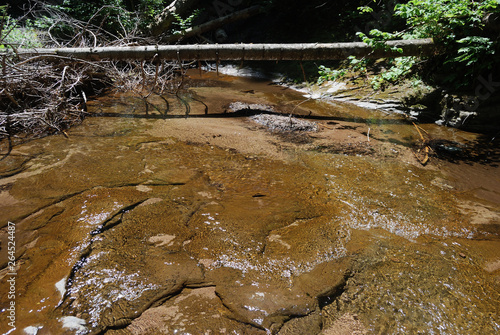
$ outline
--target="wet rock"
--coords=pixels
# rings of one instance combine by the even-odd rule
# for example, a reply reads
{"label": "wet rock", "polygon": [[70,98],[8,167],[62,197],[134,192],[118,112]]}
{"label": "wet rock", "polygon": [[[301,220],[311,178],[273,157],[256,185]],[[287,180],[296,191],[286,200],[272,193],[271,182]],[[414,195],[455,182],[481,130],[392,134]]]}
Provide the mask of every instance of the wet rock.
{"label": "wet rock", "polygon": [[217,293],[226,307],[230,309],[239,320],[265,330],[269,330],[273,333],[281,329],[283,323],[293,317],[305,316],[317,309],[317,301],[299,290],[281,285],[271,281],[266,281],[261,279],[257,282],[251,277],[246,280],[246,276],[238,279],[239,285],[219,285],[216,287]]}
{"label": "wet rock", "polygon": [[177,295],[166,301],[159,306],[150,308],[143,313],[140,317],[136,319],[127,327],[121,330],[110,330],[106,334],[117,335],[166,334],[184,333],[197,334],[223,334],[234,332],[242,334],[257,335],[264,335],[265,331],[237,321],[231,318],[231,314],[223,304],[219,298],[215,293],[215,287],[205,287],[193,289],[185,289]]}
{"label": "wet rock", "polygon": [[323,330],[319,335],[362,335],[369,334],[369,332],[363,324],[358,318],[357,315],[350,314],[346,313],[339,318],[333,325]]}
{"label": "wet rock", "polygon": [[496,272],[500,270],[500,259],[497,260],[488,262],[484,267],[484,269],[488,272],[492,273]]}
{"label": "wet rock", "polygon": [[146,183],[145,181],[145,185],[184,185],[196,176],[197,171],[190,169],[183,168],[185,169],[181,169],[171,170],[172,169],[165,170],[153,171],[157,169],[154,169],[150,172],[154,173]]}
{"label": "wet rock", "polygon": [[[70,275],[73,266],[88,249],[92,239],[91,232],[101,229],[115,217],[119,216],[123,209],[145,200],[144,195],[133,188],[125,188],[118,189],[97,188],[69,198],[61,202],[32,214],[16,224],[16,241],[19,246],[18,251],[22,253],[18,261],[19,269],[23,274],[18,279],[16,283],[16,290],[19,295],[16,299],[16,304],[20,318],[28,325],[37,325],[41,323],[46,327],[59,330],[62,325],[56,317],[48,318],[47,314],[63,316],[53,310],[62,300],[61,292],[65,292],[66,280]],[[28,312],[34,310],[35,305],[36,313]]]}
{"label": "wet rock", "polygon": [[[88,118],[82,126],[70,132],[70,140],[54,137],[32,142],[38,156],[27,163],[27,169],[4,179],[2,192],[8,192],[1,214],[18,224],[18,295],[16,299],[19,327],[41,328],[39,333],[72,334],[79,330],[91,333],[130,334],[192,333],[309,334],[333,328],[359,331],[361,326],[384,333],[402,329],[427,331],[429,327],[465,327],[467,333],[495,331],[498,276],[497,259],[496,235],[491,230],[491,251],[484,257],[477,256],[477,248],[456,245],[472,239],[471,217],[460,212],[455,205],[466,197],[433,181],[446,178],[438,172],[421,169],[394,159],[380,160],[378,156],[346,156],[331,152],[305,151],[303,143],[289,143],[239,118],[140,119],[136,118]],[[371,124],[370,143],[375,148],[383,133],[374,128],[381,126],[391,134],[385,145],[393,150],[392,140],[403,142],[415,135],[414,126],[406,127],[385,116]],[[347,140],[353,136],[366,143],[366,123],[338,121],[340,127],[309,136],[314,143],[323,135],[323,144]],[[330,103],[326,106],[306,101],[300,113],[307,116],[308,108],[324,116],[375,120],[374,112]],[[253,102],[267,104],[268,84],[255,87],[254,94],[243,93],[249,86],[242,83],[230,93]],[[211,96],[210,108],[229,105],[228,91],[207,86],[203,96]],[[0,310],[8,300],[5,286],[0,286]],[[118,114],[130,102],[129,98],[111,108]],[[287,91],[278,89],[272,103],[276,104]],[[6,230],[1,230],[2,248],[7,240]],[[0,333],[8,333],[5,323],[0,323]],[[299,110],[289,103],[287,111]],[[468,256],[460,260],[459,251]]]}
{"label": "wet rock", "polygon": [[[182,236],[184,229],[182,212],[164,202],[153,202],[149,205],[138,207],[124,215],[120,223],[112,228],[94,236],[89,246],[90,251],[77,263],[69,280],[67,296],[63,305],[64,314],[72,314],[84,318],[93,330],[104,330],[108,328],[125,326],[153,304],[158,303],[178,293],[186,286],[200,286],[204,281],[204,276],[198,262],[179,250],[179,246],[172,243],[176,236]],[[157,243],[159,237],[169,236],[168,243]]]}
{"label": "wet rock", "polygon": [[279,330],[278,335],[292,335],[315,334],[320,334],[322,325],[321,315],[320,311],[316,310],[310,314],[302,317],[296,317],[286,322],[283,327]]}
{"label": "wet rock", "polygon": [[[358,326],[376,333],[398,333],[400,329],[413,333],[424,332],[440,332],[443,326],[450,332],[460,334],[475,333],[477,329],[482,329],[487,333],[494,333],[498,327],[498,317],[490,318],[485,316],[496,308],[499,293],[497,289],[485,291],[483,287],[495,287],[493,280],[484,273],[474,272],[474,281],[482,283],[478,287],[467,280],[471,270],[471,263],[464,261],[457,261],[457,255],[462,247],[457,243],[449,245],[445,242],[429,237],[422,237],[417,245],[401,239],[389,243],[381,241],[364,250],[365,254],[358,258],[351,277],[347,281],[343,293],[331,304],[324,307],[322,311],[325,329],[337,329],[338,315],[359,315],[358,322],[351,319],[343,320],[357,329]],[[390,258],[399,258],[401,262],[393,263]],[[467,312],[467,321],[462,318]],[[480,267],[474,264],[475,270]]]}
{"label": "wet rock", "polygon": [[230,103],[229,108],[232,112],[245,111],[245,110],[249,111],[270,112],[274,112],[275,110],[274,106],[264,104],[252,103],[236,102],[232,102],[234,103]]}
{"label": "wet rock", "polygon": [[479,104],[479,98],[472,96],[460,96],[449,94],[445,94],[441,101],[441,119],[436,122],[440,124],[453,127],[459,127],[463,126],[468,119],[473,119],[477,115],[476,111]]}
{"label": "wet rock", "polygon": [[333,261],[321,263],[315,267],[312,271],[302,274],[294,279],[294,286],[298,287],[308,295],[317,298],[321,307],[329,303],[333,302],[336,297],[342,294],[344,286],[350,270],[349,259],[342,259],[339,261]]}
{"label": "wet rock", "polygon": [[0,178],[4,178],[9,177],[22,172],[27,168],[27,164],[30,160],[30,156],[20,155],[16,155],[9,159],[4,159],[0,160]]}

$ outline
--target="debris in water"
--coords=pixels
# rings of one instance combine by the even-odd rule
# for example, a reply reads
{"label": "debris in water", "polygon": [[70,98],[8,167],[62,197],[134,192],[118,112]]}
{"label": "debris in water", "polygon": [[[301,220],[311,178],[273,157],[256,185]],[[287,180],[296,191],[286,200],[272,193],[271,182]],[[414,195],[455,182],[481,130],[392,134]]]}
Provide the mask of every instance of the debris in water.
{"label": "debris in water", "polygon": [[258,114],[260,115],[251,116],[250,119],[268,128],[273,131],[285,132],[288,131],[318,131],[318,125],[314,122],[304,120],[300,120],[291,116],[285,116],[266,114]]}
{"label": "debris in water", "polygon": [[229,105],[229,109],[233,112],[236,112],[244,110],[258,111],[265,112],[274,112],[274,107],[270,105],[264,104],[252,104],[236,101],[238,102],[233,102]]}

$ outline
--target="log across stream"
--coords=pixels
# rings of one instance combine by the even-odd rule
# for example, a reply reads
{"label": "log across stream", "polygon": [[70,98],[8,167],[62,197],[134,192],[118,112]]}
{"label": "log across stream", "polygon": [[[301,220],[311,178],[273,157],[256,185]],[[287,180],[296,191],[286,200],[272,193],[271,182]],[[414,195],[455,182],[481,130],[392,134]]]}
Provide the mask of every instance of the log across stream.
{"label": "log across stream", "polygon": [[[432,40],[428,39],[402,40],[388,41],[386,44],[387,48],[375,48],[362,42],[336,43],[307,43],[285,44],[208,44],[186,45],[161,45],[139,46],[100,47],[86,48],[22,49],[15,50],[16,54],[24,56],[60,56],[88,60],[100,60],[105,59],[124,60],[128,59],[151,60],[157,59],[170,60],[208,60],[212,61],[227,60],[333,60],[346,59],[350,56],[373,58],[380,58],[406,56],[423,56],[435,54],[439,49]],[[8,53],[12,51],[0,51],[0,55]],[[399,52],[392,48],[400,48]]]}

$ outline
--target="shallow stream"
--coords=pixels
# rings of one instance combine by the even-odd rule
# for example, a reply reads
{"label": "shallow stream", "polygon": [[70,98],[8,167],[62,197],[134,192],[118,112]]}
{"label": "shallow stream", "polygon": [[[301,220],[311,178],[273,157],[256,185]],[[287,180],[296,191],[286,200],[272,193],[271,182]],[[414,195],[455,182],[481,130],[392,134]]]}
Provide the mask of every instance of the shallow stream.
{"label": "shallow stream", "polygon": [[[139,94],[110,93],[87,106],[93,115],[67,132],[17,145],[0,163],[1,251],[0,334],[418,334],[495,334],[500,332],[500,175],[498,139],[430,124],[419,125],[426,136],[442,142],[426,166],[419,163],[415,146],[422,138],[415,126],[402,116],[359,107],[344,102],[312,100],[291,89],[260,79],[192,72],[177,94],[150,95],[146,104]],[[270,131],[248,118],[261,110],[300,115],[319,126],[318,132],[279,133]],[[9,222],[15,224],[16,276],[8,266]],[[11,301],[15,302],[15,330],[7,323]],[[15,277],[15,298],[11,300],[6,280]],[[234,109],[235,101],[248,108]]]}

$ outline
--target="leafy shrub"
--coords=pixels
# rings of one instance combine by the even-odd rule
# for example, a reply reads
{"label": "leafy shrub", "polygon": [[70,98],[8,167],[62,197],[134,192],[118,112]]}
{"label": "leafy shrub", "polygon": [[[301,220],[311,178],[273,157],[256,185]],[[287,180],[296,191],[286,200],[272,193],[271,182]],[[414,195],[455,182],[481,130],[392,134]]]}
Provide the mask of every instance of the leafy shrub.
{"label": "leafy shrub", "polygon": [[318,84],[321,84],[326,81],[334,81],[338,79],[343,79],[350,72],[357,72],[365,75],[367,71],[367,67],[371,61],[368,59],[358,59],[354,56],[349,56],[345,65],[345,66],[339,69],[333,69],[320,65],[318,68],[318,73],[319,75],[318,80]]}
{"label": "leafy shrub", "polygon": [[175,13],[173,13],[175,20],[173,23],[174,27],[175,27],[173,33],[180,33],[185,30],[191,27],[194,19],[199,16],[199,14],[203,11],[198,9],[197,9],[189,16],[185,19],[184,19],[179,15]]}
{"label": "leafy shrub", "polygon": [[457,87],[464,86],[471,83],[482,71],[493,68],[498,62],[493,56],[498,48],[498,39],[490,36],[478,36],[484,33],[483,17],[489,12],[500,12],[500,6],[497,0],[470,1],[466,0],[411,0],[407,3],[395,5],[395,15],[406,20],[408,28],[404,35],[416,38],[433,38],[436,43],[443,45],[445,49],[442,70],[449,73],[444,77],[444,82]]}
{"label": "leafy shrub", "polygon": [[398,57],[389,61],[391,67],[387,70],[383,72],[379,75],[375,75],[371,80],[371,84],[374,89],[379,89],[385,87],[388,83],[395,84],[403,78],[405,78],[410,72],[417,61],[417,57]]}
{"label": "leafy shrub", "polygon": [[471,34],[473,30],[482,27],[482,19],[485,13],[497,10],[498,6],[498,2],[494,0],[473,1],[467,0],[411,0],[404,4],[399,4],[395,6],[395,15],[405,19],[408,26],[412,34],[419,38],[432,37],[437,41],[454,42],[457,37]]}
{"label": "leafy shrub", "polygon": [[0,6],[0,49],[7,47],[22,47],[26,48],[41,47],[42,43],[41,33],[37,30],[32,21],[26,20],[23,25],[17,20],[7,15],[7,6]]}
{"label": "leafy shrub", "polygon": [[[437,79],[437,84],[448,84],[457,88],[469,85],[483,72],[498,67],[499,61],[494,54],[499,50],[498,36],[489,36],[484,30],[483,19],[486,13],[500,13],[500,4],[498,0],[484,0],[480,1],[460,0],[411,0],[405,3],[394,5],[394,20],[404,19],[405,27],[400,27],[399,31],[389,32],[373,29],[367,34],[360,32],[356,33],[364,42],[376,48],[389,48],[383,43],[388,40],[397,39],[432,38],[434,42],[442,46],[443,50],[442,54],[432,60],[437,63],[433,71],[442,75]],[[387,71],[375,77],[372,81],[372,87],[377,88],[383,87],[386,82],[394,83],[412,73],[414,66],[418,63],[414,57],[403,57],[388,61],[393,64]],[[374,9],[368,5],[357,8],[361,14],[372,13]],[[395,48],[393,51],[402,51]]]}

